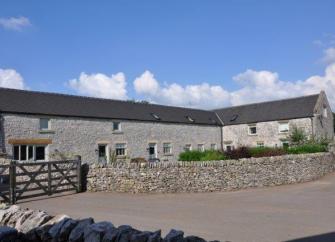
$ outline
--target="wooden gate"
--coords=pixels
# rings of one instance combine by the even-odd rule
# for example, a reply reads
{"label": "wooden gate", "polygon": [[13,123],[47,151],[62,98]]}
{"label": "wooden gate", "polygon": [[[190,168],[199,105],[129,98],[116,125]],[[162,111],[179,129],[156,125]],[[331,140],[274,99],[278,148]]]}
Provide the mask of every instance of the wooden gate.
{"label": "wooden gate", "polygon": [[81,192],[81,160],[80,158],[76,160],[42,162],[26,162],[22,163],[13,161],[8,165],[0,165],[0,197],[2,197],[4,201],[11,204],[15,204],[19,200],[48,195],[49,196],[58,193],[69,191]]}

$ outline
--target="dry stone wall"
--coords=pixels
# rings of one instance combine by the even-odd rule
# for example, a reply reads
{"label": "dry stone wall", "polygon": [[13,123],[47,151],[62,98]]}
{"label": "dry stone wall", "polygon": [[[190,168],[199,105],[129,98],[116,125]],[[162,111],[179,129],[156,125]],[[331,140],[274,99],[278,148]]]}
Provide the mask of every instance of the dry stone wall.
{"label": "dry stone wall", "polygon": [[87,177],[87,191],[94,191],[126,192],[135,193],[165,193],[225,191],[256,187],[271,186],[304,182],[315,180],[335,170],[335,157],[333,153],[318,153],[315,154],[287,155],[283,156],[234,160],[203,162],[191,162],[169,163],[136,165],[134,164],[117,164],[105,166],[97,165],[90,165]]}
{"label": "dry stone wall", "polygon": [[106,221],[95,223],[93,218],[80,219],[80,220],[73,219],[66,215],[61,215],[52,216],[43,211],[32,210],[28,209],[23,209],[15,205],[0,209],[0,242],[48,242],[52,241],[65,242],[149,242],[206,242],[206,240],[196,236],[185,236],[183,231],[173,229],[162,239],[161,230],[152,232],[148,231],[140,231],[128,225],[123,225],[116,227],[110,222]]}

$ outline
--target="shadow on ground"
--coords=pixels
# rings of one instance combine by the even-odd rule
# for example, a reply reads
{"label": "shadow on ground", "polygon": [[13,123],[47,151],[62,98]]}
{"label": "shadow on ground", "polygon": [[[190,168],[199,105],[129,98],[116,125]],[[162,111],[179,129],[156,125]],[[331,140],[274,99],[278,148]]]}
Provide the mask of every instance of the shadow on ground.
{"label": "shadow on ground", "polygon": [[330,232],[332,233],[329,233],[317,235],[301,238],[296,239],[287,241],[285,242],[334,242],[335,240],[335,232]]}

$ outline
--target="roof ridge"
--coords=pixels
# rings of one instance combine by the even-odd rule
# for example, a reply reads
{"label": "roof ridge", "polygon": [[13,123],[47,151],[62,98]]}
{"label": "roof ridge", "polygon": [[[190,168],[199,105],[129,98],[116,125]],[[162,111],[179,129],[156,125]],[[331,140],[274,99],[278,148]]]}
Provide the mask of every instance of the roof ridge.
{"label": "roof ridge", "polygon": [[127,103],[131,103],[141,105],[148,105],[162,107],[166,107],[182,109],[188,109],[198,111],[208,112],[215,113],[213,110],[209,110],[193,108],[177,106],[166,105],[149,103],[142,103],[131,100],[122,100],[114,99],[102,98],[87,96],[80,95],[68,94],[52,92],[40,91],[32,90],[18,89],[10,88],[0,87],[0,90],[5,90],[18,92],[27,93],[31,93],[47,95],[62,96],[67,97],[71,97],[83,99],[87,99],[101,101],[120,102]]}
{"label": "roof ridge", "polygon": [[287,101],[299,99],[305,98],[307,97],[318,96],[321,94],[319,93],[317,94],[313,94],[301,96],[288,98],[279,99],[267,101],[258,102],[250,103],[239,105],[232,106],[216,109],[210,110],[214,112],[226,109],[228,109],[240,107],[256,105],[260,104],[271,103],[284,101],[288,100]]}

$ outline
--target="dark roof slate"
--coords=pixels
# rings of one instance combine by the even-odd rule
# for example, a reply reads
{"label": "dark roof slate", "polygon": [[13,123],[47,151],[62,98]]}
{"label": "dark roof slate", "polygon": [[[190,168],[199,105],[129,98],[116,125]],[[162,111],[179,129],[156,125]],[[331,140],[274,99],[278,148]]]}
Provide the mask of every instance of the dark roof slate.
{"label": "dark roof slate", "polygon": [[318,99],[319,94],[315,94],[317,95],[312,95],[288,99],[279,100],[245,105],[231,107],[213,110],[213,111],[217,113],[225,125],[243,124],[260,122],[292,119],[308,117],[312,117],[314,113],[314,109]]}
{"label": "dark roof slate", "polygon": [[[50,93],[1,88],[0,89],[0,112],[14,113],[47,115],[92,118],[115,119],[161,122],[180,123],[210,125],[219,125],[220,122],[215,113],[211,111],[159,105],[152,104],[134,103],[134,102],[105,99],[85,97],[69,95]],[[153,114],[157,115],[161,119],[156,119]],[[188,116],[195,121],[193,122],[189,121]]]}

